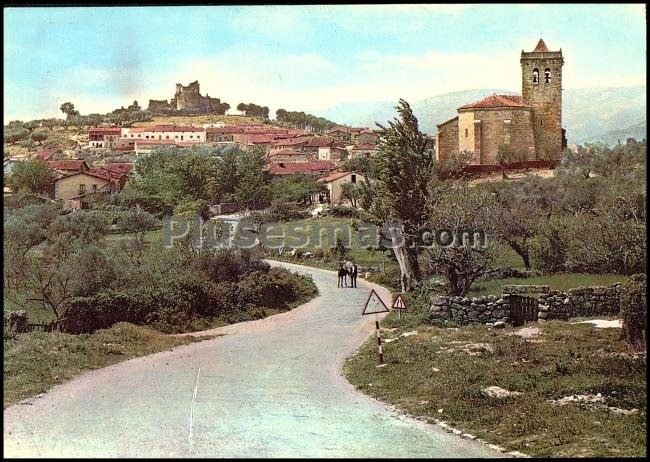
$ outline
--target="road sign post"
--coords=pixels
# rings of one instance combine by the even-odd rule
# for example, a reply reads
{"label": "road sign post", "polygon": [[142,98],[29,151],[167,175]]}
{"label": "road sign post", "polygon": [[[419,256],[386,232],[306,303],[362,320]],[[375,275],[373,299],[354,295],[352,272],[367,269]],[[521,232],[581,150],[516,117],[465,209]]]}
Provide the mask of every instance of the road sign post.
{"label": "road sign post", "polygon": [[378,316],[378,313],[389,312],[390,310],[376,292],[372,289],[362,311],[361,315],[366,315],[375,314],[375,332],[377,343],[380,364],[384,363],[383,353],[382,349],[380,331]]}
{"label": "road sign post", "polygon": [[391,309],[399,311],[398,312],[398,319],[401,319],[401,312],[403,311],[406,313],[408,309],[405,301],[402,295],[402,293],[399,293],[396,298],[392,304]]}

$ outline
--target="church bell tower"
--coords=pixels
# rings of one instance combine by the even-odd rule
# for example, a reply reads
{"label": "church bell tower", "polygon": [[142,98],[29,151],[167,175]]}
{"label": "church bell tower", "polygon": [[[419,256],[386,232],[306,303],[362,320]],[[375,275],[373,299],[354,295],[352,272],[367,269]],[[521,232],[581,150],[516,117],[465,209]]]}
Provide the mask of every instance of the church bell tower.
{"label": "church bell tower", "polygon": [[561,49],[557,51],[549,51],[544,41],[541,38],[532,52],[521,51],[522,81],[522,94],[523,102],[533,108],[533,125],[537,159],[544,160],[559,159],[563,150],[566,146],[566,141],[562,127],[562,67],[564,63]]}

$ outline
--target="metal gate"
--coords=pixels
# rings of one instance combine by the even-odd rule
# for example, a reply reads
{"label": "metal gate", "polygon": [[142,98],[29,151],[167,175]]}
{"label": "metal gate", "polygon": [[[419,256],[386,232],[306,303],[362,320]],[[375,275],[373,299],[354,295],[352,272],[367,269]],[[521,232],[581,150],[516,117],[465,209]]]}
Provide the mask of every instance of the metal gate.
{"label": "metal gate", "polygon": [[536,298],[517,295],[510,295],[509,300],[510,298],[511,321],[514,326],[520,326],[528,322],[534,322],[538,320],[538,302]]}

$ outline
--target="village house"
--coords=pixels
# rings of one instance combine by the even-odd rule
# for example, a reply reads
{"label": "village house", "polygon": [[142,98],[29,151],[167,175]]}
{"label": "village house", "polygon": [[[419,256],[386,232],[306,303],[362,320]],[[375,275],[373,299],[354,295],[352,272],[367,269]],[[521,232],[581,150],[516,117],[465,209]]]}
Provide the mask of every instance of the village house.
{"label": "village house", "polygon": [[61,149],[58,149],[54,148],[56,149],[48,149],[37,152],[34,156],[35,159],[44,160],[42,161],[56,160],[55,157],[59,157],[58,156],[63,153]]}
{"label": "village house", "polygon": [[119,193],[126,180],[126,175],[122,174],[117,174],[104,170],[96,170],[82,171],[59,177],[55,182],[54,194],[54,198],[58,200],[79,200],[88,194],[101,193],[114,194]]}
{"label": "village house", "polygon": [[376,145],[369,143],[361,143],[350,148],[349,153],[349,159],[360,158],[368,158],[374,155],[376,151]]}
{"label": "village house", "polygon": [[92,148],[111,148],[117,139],[121,137],[122,129],[119,127],[94,127],[89,129],[88,135],[89,141],[88,146]]}
{"label": "village house", "polygon": [[47,165],[53,170],[58,173],[64,175],[69,175],[70,173],[83,172],[90,170],[90,168],[84,159],[70,159],[66,160],[47,161]]}
{"label": "village house", "polygon": [[336,169],[336,165],[330,161],[311,160],[313,161],[301,162],[269,162],[265,167],[272,177],[273,180],[294,175],[306,175],[314,177],[320,177],[329,173]]}
{"label": "village house", "polygon": [[327,194],[331,203],[334,204],[345,202],[343,195],[343,186],[349,183],[356,184],[361,181],[365,181],[365,177],[357,172],[336,172],[328,175],[328,176],[318,179],[317,181],[325,185],[327,189]]}
{"label": "village house", "polygon": [[133,144],[133,150],[137,156],[148,154],[154,150],[161,149],[167,147],[175,147],[180,144],[174,140],[168,139],[155,140],[151,139],[138,140],[136,139]]}
{"label": "village house", "polygon": [[110,162],[100,166],[95,167],[100,170],[104,170],[112,174],[117,175],[127,175],[131,174],[134,170],[134,163],[128,162]]}
{"label": "village house", "polygon": [[350,128],[337,126],[333,128],[326,132],[326,134],[335,138],[340,141],[347,142],[351,142],[352,138],[352,135],[349,129]]}
{"label": "village house", "polygon": [[306,145],[310,142],[311,137],[307,136],[302,136],[293,138],[285,139],[281,139],[273,142],[270,148],[271,153],[285,149],[289,149],[304,150]]}
{"label": "village house", "polygon": [[179,142],[201,143],[206,141],[206,129],[202,127],[174,125],[155,125],[144,127],[136,127],[122,128],[121,138],[140,140],[173,140]]}
{"label": "village house", "polygon": [[379,136],[380,135],[369,129],[359,129],[361,130],[356,130],[352,132],[352,141],[355,145],[366,144],[371,144],[375,145],[379,140]]}
{"label": "village house", "polygon": [[275,151],[268,154],[268,159],[272,162],[305,162],[316,159],[312,153],[305,151],[301,151],[293,149],[284,149],[279,151]]}

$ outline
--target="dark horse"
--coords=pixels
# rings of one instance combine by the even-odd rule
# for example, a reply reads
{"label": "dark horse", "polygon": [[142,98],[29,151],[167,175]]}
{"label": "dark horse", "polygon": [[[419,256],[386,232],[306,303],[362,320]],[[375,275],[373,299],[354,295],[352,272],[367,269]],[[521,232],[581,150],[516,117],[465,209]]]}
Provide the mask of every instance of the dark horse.
{"label": "dark horse", "polygon": [[341,266],[338,271],[338,283],[337,287],[347,287],[347,280],[348,270]]}

